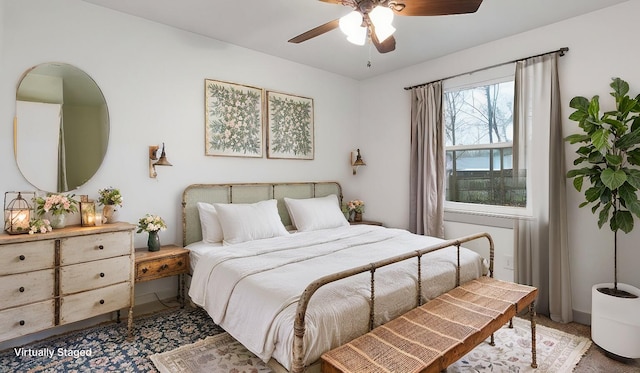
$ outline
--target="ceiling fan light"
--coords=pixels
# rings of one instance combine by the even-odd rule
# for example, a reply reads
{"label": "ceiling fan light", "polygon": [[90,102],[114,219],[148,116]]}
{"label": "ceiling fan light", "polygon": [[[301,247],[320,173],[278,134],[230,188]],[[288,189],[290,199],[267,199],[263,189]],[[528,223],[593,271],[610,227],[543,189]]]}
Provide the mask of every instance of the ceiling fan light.
{"label": "ceiling fan light", "polygon": [[390,24],[386,24],[388,25],[375,26],[375,33],[377,38],[379,42],[382,42],[392,35],[397,30]]}
{"label": "ceiling fan light", "polygon": [[339,26],[341,30],[345,35],[349,36],[357,32],[357,28],[361,28],[363,19],[361,14],[357,11],[353,11],[348,14],[344,16],[339,19]]}
{"label": "ceiling fan light", "polygon": [[375,27],[384,26],[391,26],[393,19],[394,15],[392,10],[388,7],[378,5],[369,13],[369,17],[373,23]]}
{"label": "ceiling fan light", "polygon": [[352,43],[360,46],[364,45],[366,41],[367,30],[366,27],[358,27],[358,28],[353,30],[353,31],[349,36],[348,34],[347,40]]}

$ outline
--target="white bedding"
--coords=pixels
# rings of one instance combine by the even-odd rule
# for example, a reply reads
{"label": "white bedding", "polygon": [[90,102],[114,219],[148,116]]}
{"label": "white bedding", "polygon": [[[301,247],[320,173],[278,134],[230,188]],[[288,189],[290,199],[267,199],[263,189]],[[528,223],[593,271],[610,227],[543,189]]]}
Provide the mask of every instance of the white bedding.
{"label": "white bedding", "polygon": [[192,273],[198,262],[200,258],[204,256],[210,251],[217,248],[222,246],[222,242],[216,243],[207,243],[203,241],[200,241],[192,243],[185,247],[190,250],[190,269]]}
{"label": "white bedding", "polygon": [[[365,225],[357,225],[331,229],[296,233],[285,236],[246,242],[236,245],[194,249],[200,255],[195,266],[189,294],[194,303],[204,308],[213,320],[264,361],[274,358],[288,370],[291,363],[295,311],[299,296],[308,284],[323,276],[439,243],[440,239],[412,234],[406,231]],[[312,298],[307,311],[305,341],[305,363],[310,364],[319,358],[322,353],[368,331],[370,275],[366,273],[322,287]],[[414,307],[416,302],[417,259],[411,260],[376,270],[376,324],[383,323]],[[456,249],[450,248],[423,256],[423,297],[430,299],[454,287],[455,281]],[[481,276],[485,268],[482,258],[474,252],[463,249],[461,253],[462,270],[461,277],[462,282]]]}

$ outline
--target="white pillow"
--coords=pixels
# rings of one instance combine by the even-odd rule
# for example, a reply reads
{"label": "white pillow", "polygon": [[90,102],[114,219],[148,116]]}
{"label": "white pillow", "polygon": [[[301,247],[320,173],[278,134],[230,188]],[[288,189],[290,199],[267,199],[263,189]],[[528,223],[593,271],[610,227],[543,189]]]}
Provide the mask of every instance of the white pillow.
{"label": "white pillow", "polygon": [[198,202],[197,205],[201,224],[202,236],[203,241],[209,243],[219,243],[223,241],[223,233],[216,209],[212,204],[202,202]]}
{"label": "white pillow", "polygon": [[224,244],[234,244],[259,239],[275,237],[289,234],[282,222],[278,213],[276,200],[272,199],[250,204],[214,204],[222,229],[224,237]]}
{"label": "white pillow", "polygon": [[286,206],[292,221],[298,231],[310,231],[322,229],[335,228],[349,225],[349,224],[340,208],[338,198],[334,193],[325,197],[301,199],[284,198]]}

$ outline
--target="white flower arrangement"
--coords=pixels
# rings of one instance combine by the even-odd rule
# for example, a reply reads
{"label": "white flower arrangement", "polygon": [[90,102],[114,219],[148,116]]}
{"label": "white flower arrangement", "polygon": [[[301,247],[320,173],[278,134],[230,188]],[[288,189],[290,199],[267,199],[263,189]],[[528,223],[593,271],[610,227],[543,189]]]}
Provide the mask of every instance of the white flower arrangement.
{"label": "white flower arrangement", "polygon": [[167,227],[163,219],[159,216],[150,214],[146,214],[144,217],[139,219],[137,233],[148,232],[156,232],[160,230],[166,231]]}

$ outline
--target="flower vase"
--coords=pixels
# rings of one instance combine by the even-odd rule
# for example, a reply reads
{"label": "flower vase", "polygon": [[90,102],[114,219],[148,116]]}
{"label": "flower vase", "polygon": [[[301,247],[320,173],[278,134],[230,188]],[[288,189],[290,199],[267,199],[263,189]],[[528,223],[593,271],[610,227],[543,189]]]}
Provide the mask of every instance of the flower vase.
{"label": "flower vase", "polygon": [[147,248],[148,246],[148,251],[152,252],[156,252],[160,250],[160,243],[158,231],[150,231],[148,237]]}
{"label": "flower vase", "polygon": [[66,225],[66,214],[62,213],[63,214],[51,214],[50,219],[50,224],[52,228],[57,229],[64,228]]}
{"label": "flower vase", "polygon": [[115,222],[115,214],[114,216],[115,210],[115,206],[113,205],[104,205],[103,212],[103,222],[106,223],[111,223]]}
{"label": "flower vase", "polygon": [[362,213],[358,212],[356,212],[354,217],[354,221],[357,222],[362,222]]}

